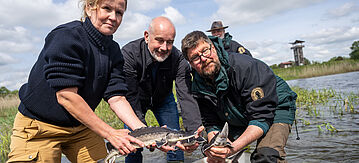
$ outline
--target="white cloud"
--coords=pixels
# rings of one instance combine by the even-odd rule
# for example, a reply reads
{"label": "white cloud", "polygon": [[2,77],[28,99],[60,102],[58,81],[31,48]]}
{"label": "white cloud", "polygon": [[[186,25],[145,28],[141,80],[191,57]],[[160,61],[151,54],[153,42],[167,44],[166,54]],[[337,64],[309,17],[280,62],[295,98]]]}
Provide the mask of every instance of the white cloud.
{"label": "white cloud", "polygon": [[311,60],[320,61],[326,61],[333,57],[337,56],[341,56],[348,57],[349,53],[351,52],[350,48],[352,43],[359,38],[359,27],[334,27],[322,29],[316,32],[311,33],[303,35],[302,37],[305,41],[304,56]]}
{"label": "white cloud", "polygon": [[34,36],[31,35],[31,31],[29,31],[23,27],[18,26],[12,27],[7,28],[3,26],[0,26],[0,52],[8,54],[19,53],[28,52],[34,50],[34,44],[39,42],[40,39],[38,37]]}
{"label": "white cloud", "polygon": [[241,44],[244,46],[250,51],[253,57],[261,60],[267,64],[270,65],[274,64],[278,64],[282,62],[285,62],[290,60],[294,60],[292,52],[289,47],[287,43],[271,40],[264,40],[262,41],[245,41]]}
{"label": "white cloud", "polygon": [[322,29],[316,32],[308,34],[302,36],[303,38],[304,39],[313,43],[314,44],[322,45],[325,44],[333,44],[350,41],[353,42],[353,41],[358,39],[359,37],[359,27],[332,27],[330,28]]}
{"label": "white cloud", "polygon": [[1,53],[0,54],[0,66],[6,65],[11,63],[15,63],[16,61],[14,58],[8,55]]}
{"label": "white cloud", "polygon": [[151,20],[151,18],[145,15],[139,13],[127,12],[126,12],[124,16],[124,17],[123,21],[115,35],[116,40],[121,40],[118,42],[123,42],[123,40],[133,40],[138,38],[143,37],[143,33],[147,28],[147,27]]}
{"label": "white cloud", "polygon": [[127,10],[134,11],[139,11],[143,12],[148,11],[155,9],[161,8],[168,5],[171,1],[172,0],[128,0],[128,6]]}
{"label": "white cloud", "polygon": [[228,24],[246,24],[259,22],[264,20],[266,18],[278,14],[297,8],[304,7],[324,0],[313,0],[309,1],[297,0],[278,0],[274,1],[252,0],[214,0],[219,6],[218,11],[213,14],[212,17],[214,19],[219,19],[224,20]]}
{"label": "white cloud", "polygon": [[[126,43],[133,40],[138,38],[143,37],[143,33],[147,28],[149,24],[153,17],[150,17],[138,12],[135,12],[127,11],[124,16],[124,17],[123,21],[115,35],[115,39],[119,41],[118,42],[122,43]],[[184,17],[179,11],[172,7],[168,7],[164,9],[164,13],[165,12],[162,16],[168,17],[175,25],[182,24],[186,22]]]}
{"label": "white cloud", "polygon": [[80,18],[81,14],[80,15],[81,10],[78,4],[78,0],[69,0],[64,3],[59,3],[55,4],[50,0],[1,0],[0,11],[1,9],[0,16],[0,21],[5,22],[9,25],[29,27],[32,28],[46,28],[53,27],[61,23],[67,22],[67,21]]}
{"label": "white cloud", "polygon": [[326,15],[330,18],[337,18],[347,16],[357,12],[359,10],[359,6],[353,2],[349,2],[344,4],[343,5],[333,9],[328,10]]}
{"label": "white cloud", "polygon": [[2,74],[0,77],[0,86],[5,86],[7,89],[12,90],[18,90],[21,86],[22,85],[27,82],[28,74],[26,71],[16,70],[17,71],[11,70],[11,72],[2,72]]}
{"label": "white cloud", "polygon": [[170,6],[166,8],[165,7],[165,12],[162,16],[168,17],[174,24],[184,24],[186,21],[185,17],[176,9]]}

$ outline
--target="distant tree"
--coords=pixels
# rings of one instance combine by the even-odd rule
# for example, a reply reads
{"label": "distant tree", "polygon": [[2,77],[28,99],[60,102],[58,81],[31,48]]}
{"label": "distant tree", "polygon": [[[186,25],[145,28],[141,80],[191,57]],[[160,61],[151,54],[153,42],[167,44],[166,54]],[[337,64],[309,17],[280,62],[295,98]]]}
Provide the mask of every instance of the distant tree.
{"label": "distant tree", "polygon": [[332,57],[328,62],[336,61],[340,61],[345,59],[341,56],[337,56],[339,57]]}
{"label": "distant tree", "polygon": [[13,90],[15,91],[11,91],[11,94],[15,94],[14,95],[18,94],[19,91],[17,90]]}
{"label": "distant tree", "polygon": [[336,61],[340,61],[346,59],[344,57],[340,56],[339,55],[336,59]]}
{"label": "distant tree", "polygon": [[18,92],[18,90],[11,91],[6,88],[7,87],[2,86],[1,88],[0,86],[0,97],[4,97],[10,95],[18,95],[19,90]]}
{"label": "distant tree", "polygon": [[318,61],[312,61],[312,64],[320,64],[320,62]]}
{"label": "distant tree", "polygon": [[304,57],[304,65],[310,65],[312,63],[309,61],[310,60]]}
{"label": "distant tree", "polygon": [[280,68],[279,67],[279,65],[275,64],[274,64],[269,67],[272,69]]}
{"label": "distant tree", "polygon": [[359,41],[354,41],[352,45],[353,46],[349,48],[353,51],[349,54],[351,59],[359,60]]}
{"label": "distant tree", "polygon": [[352,51],[359,50],[359,39],[358,41],[354,41],[351,48],[350,48]]}
{"label": "distant tree", "polygon": [[3,85],[0,89],[0,97],[3,97],[11,93],[12,92],[5,87]]}

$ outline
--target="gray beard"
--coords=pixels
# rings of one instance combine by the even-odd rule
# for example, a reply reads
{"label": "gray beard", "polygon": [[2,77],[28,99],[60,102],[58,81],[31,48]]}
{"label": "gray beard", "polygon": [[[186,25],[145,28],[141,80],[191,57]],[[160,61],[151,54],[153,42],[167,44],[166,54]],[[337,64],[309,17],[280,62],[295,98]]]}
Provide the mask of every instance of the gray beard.
{"label": "gray beard", "polygon": [[200,73],[200,77],[201,76],[204,78],[211,79],[213,80],[218,74],[220,70],[221,64],[218,64],[216,63],[213,71],[209,72],[204,72]]}
{"label": "gray beard", "polygon": [[156,62],[161,62],[165,61],[168,57],[170,55],[163,56],[165,57],[160,57],[155,54],[155,53],[156,52],[152,53],[149,48],[148,49],[149,51],[154,60],[158,61]]}

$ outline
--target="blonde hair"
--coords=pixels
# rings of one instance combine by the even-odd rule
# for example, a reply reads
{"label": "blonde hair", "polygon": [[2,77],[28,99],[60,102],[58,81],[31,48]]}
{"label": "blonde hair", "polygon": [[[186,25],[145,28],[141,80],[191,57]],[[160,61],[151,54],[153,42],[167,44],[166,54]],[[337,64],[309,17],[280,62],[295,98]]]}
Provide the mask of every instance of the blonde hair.
{"label": "blonde hair", "polygon": [[[82,21],[84,21],[86,17],[88,17],[87,13],[86,12],[86,8],[88,7],[92,7],[90,8],[95,9],[97,8],[99,3],[101,3],[102,0],[80,0],[80,3],[82,3],[82,6],[83,14],[81,18]],[[127,8],[127,0],[124,0],[125,4],[125,12]]]}

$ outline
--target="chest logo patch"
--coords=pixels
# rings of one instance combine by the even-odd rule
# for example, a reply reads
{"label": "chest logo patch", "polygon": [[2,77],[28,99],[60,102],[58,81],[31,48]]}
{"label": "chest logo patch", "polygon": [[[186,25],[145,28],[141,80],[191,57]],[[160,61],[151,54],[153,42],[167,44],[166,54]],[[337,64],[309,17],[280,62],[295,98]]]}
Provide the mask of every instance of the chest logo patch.
{"label": "chest logo patch", "polygon": [[239,47],[238,50],[239,53],[242,54],[246,51],[245,50],[243,47]]}
{"label": "chest logo patch", "polygon": [[264,93],[262,88],[258,87],[254,88],[251,92],[251,97],[253,101],[255,101],[264,97]]}

